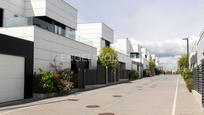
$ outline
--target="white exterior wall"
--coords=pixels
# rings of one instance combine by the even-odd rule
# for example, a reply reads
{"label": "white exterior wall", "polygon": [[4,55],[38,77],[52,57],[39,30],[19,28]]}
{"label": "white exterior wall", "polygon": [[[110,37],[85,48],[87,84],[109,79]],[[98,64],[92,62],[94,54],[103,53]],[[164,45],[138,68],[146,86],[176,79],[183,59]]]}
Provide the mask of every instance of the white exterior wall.
{"label": "white exterior wall", "polygon": [[111,43],[113,43],[114,35],[114,33],[112,29],[103,23],[101,23],[102,25],[102,38],[110,42]]}
{"label": "white exterior wall", "polygon": [[[142,62],[144,69],[148,69],[148,52],[146,48],[142,48],[141,51],[142,49]],[[147,55],[147,58],[144,56]]]}
{"label": "white exterior wall", "polygon": [[129,38],[124,38],[126,39],[117,39],[116,42],[115,41],[112,45],[111,43],[111,47],[120,52],[128,56],[130,56],[130,54],[133,50],[133,48],[131,42],[127,39]]}
{"label": "white exterior wall", "polygon": [[139,69],[137,65],[138,64],[133,64],[132,62],[132,70],[138,70]]}
{"label": "white exterior wall", "polygon": [[91,63],[90,68],[92,69],[96,68],[97,65],[96,48],[87,45],[68,38],[64,37],[34,26],[30,26],[28,27],[6,28],[2,28],[0,29],[0,33],[10,35],[16,37],[20,37],[20,38],[32,41],[34,40],[34,69],[35,71],[39,69],[39,68],[46,69],[50,69],[50,63],[52,63],[54,58],[59,62],[63,62],[63,68],[70,68],[71,66],[71,56],[77,56],[85,58],[91,59]]}
{"label": "white exterior wall", "polygon": [[130,53],[133,52],[133,48],[132,44],[128,38],[126,38],[127,48],[127,55],[130,56]]}
{"label": "white exterior wall", "polygon": [[150,52],[147,50],[147,59],[149,62],[150,58],[153,58],[150,56],[152,56]]}
{"label": "white exterior wall", "polygon": [[123,54],[119,52],[117,52],[118,54],[118,61],[121,62],[125,63],[125,69],[127,70],[131,70],[132,68],[132,62],[130,57]]}
{"label": "white exterior wall", "polygon": [[16,27],[4,28],[0,28],[0,33],[3,34],[15,37],[26,40],[30,41],[34,41],[34,36],[33,38],[34,34],[34,26],[30,26],[26,27]]}
{"label": "white exterior wall", "polygon": [[4,21],[3,19],[4,25],[3,23],[4,27],[6,24],[5,24],[7,20],[14,18],[17,16],[19,17],[23,17],[24,15],[24,7],[25,3],[24,0],[15,0],[15,3],[14,0],[0,0],[0,8],[4,9]]}
{"label": "white exterior wall", "polygon": [[69,27],[75,29],[77,28],[77,10],[63,0],[25,0],[25,15],[26,17],[41,16],[46,16],[55,20],[59,22],[64,24]]}
{"label": "white exterior wall", "polygon": [[112,45],[111,43],[111,47],[117,51],[126,55],[127,55],[127,46],[126,39],[117,39],[116,42],[115,41]]}
{"label": "white exterior wall", "polygon": [[142,58],[143,62],[142,65],[143,63],[143,68],[146,69],[148,69],[149,68],[147,59],[143,58],[143,60]]}
{"label": "white exterior wall", "polygon": [[87,40],[92,42],[92,46],[97,48],[98,55],[100,53],[101,49],[105,46],[105,42],[102,39],[102,38],[110,42],[111,44],[113,41],[113,36],[114,38],[113,30],[109,28],[109,27],[102,23],[88,23],[86,24],[78,24],[77,30],[76,33],[76,37],[77,35],[76,39],[87,39],[85,40],[79,40],[82,41],[82,42]]}
{"label": "white exterior wall", "polygon": [[137,44],[133,44],[132,46],[133,48],[133,52],[135,52],[139,53],[139,58],[134,59],[135,62],[142,63],[142,47],[141,46]]}
{"label": "white exterior wall", "polygon": [[204,54],[203,56],[204,50],[204,44],[203,46],[204,42],[204,32],[201,32],[199,42],[198,40],[197,47],[197,62],[199,66],[201,64],[201,60],[204,59]]}
{"label": "white exterior wall", "polygon": [[147,56],[147,49],[145,48],[143,48],[141,49],[142,53],[142,56],[144,59],[146,54]]}
{"label": "white exterior wall", "polygon": [[88,40],[92,42],[92,46],[96,48],[97,48],[98,53],[101,49],[101,42],[102,28],[100,23],[92,23],[90,24],[78,24],[76,33],[76,37],[77,35],[76,39],[84,39]]}
{"label": "white exterior wall", "polygon": [[130,52],[131,52],[133,51],[131,42],[126,38],[127,39],[117,39],[117,41],[112,44],[111,43],[111,47],[117,51],[118,53],[119,61],[125,63],[126,65],[126,69],[128,70],[132,70],[132,59],[130,57]]}

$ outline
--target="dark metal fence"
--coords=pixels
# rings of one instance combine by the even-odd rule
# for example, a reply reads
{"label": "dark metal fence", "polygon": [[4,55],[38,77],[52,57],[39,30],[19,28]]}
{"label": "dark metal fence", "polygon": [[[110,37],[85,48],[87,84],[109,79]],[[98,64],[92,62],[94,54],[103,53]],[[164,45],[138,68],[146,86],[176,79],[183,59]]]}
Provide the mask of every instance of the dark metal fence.
{"label": "dark metal fence", "polygon": [[201,80],[202,81],[201,77],[202,79],[201,70],[202,69],[201,66],[197,66],[197,67],[193,69],[193,86],[194,90],[195,90],[199,93],[201,94],[202,92],[202,85],[201,82],[202,84]]}
{"label": "dark metal fence", "polygon": [[202,62],[201,65],[201,69],[202,67],[201,71],[201,75],[200,79],[201,83],[200,82],[201,86],[201,90],[202,94],[201,92],[202,96],[202,104],[204,108],[204,60],[200,61]]}
{"label": "dark metal fence", "polygon": [[193,89],[197,91],[198,93],[202,95],[202,104],[204,108],[204,60],[202,60],[201,63],[201,65],[199,65],[195,68],[193,70]]}
{"label": "dark metal fence", "polygon": [[[101,66],[98,66],[96,70],[90,70],[88,69],[80,70],[78,74],[79,76],[79,88],[84,88],[86,84],[87,85],[91,85],[102,84],[106,84],[106,68]],[[120,80],[118,79],[129,79],[130,77],[130,75],[131,71],[129,70],[120,70],[118,69],[114,70],[110,68],[109,69],[108,67],[107,72],[108,83],[111,83],[116,81],[116,82]]]}

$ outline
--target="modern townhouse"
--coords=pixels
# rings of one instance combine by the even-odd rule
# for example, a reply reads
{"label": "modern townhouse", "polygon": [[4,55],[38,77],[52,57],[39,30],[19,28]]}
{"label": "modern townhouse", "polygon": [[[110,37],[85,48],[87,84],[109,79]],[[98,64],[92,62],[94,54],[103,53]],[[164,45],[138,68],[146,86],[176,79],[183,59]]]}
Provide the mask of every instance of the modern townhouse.
{"label": "modern townhouse", "polygon": [[201,106],[204,107],[204,89],[203,91],[204,87],[204,45],[203,47],[204,41],[204,31],[202,31],[200,35],[200,37],[197,43],[194,47],[194,51],[191,53],[190,58],[190,64],[193,71],[193,91],[192,91],[197,100],[199,101]]}
{"label": "modern townhouse", "polygon": [[[114,39],[114,31],[110,27],[103,23],[85,23],[83,24],[78,24],[78,25],[76,33],[76,39],[84,43],[88,44],[92,44],[92,46],[97,48],[97,55],[99,55],[100,54],[102,49],[106,47],[112,47],[117,51],[118,55],[118,59],[120,63],[117,69],[117,78],[113,78],[116,79],[118,80],[116,81],[123,79],[128,79],[128,74],[126,71],[130,71],[132,68],[131,69],[131,64],[130,53],[128,52],[130,48],[125,47],[130,45],[126,45],[127,44],[127,42],[125,38],[122,42],[119,43],[122,43],[120,49],[115,47],[114,46],[120,42],[117,42],[113,43]],[[112,78],[111,74],[113,74],[108,70],[109,72],[108,78],[110,79]],[[99,79],[99,75],[98,74],[97,79]],[[125,45],[124,46],[123,43],[124,42]],[[100,77],[100,79],[102,78],[104,77]],[[125,74],[126,72],[127,74]],[[106,82],[107,84],[107,81]]]}
{"label": "modern townhouse", "polygon": [[[143,58],[142,57],[142,47],[138,44],[133,44],[132,47],[133,45],[133,50],[130,55],[130,56],[132,59],[132,63],[135,63],[131,65],[134,67],[132,67],[133,69],[137,68],[136,71],[137,69],[140,75],[140,78],[144,77],[143,76],[143,66],[142,62]],[[136,68],[135,66],[136,64]]]}
{"label": "modern townhouse", "polygon": [[112,44],[111,45],[112,48],[118,52],[118,54],[120,65],[125,65],[123,66],[124,68],[122,69],[131,70],[132,70],[132,64],[130,56],[130,54],[133,50],[131,42],[127,39],[129,38],[124,38],[126,39],[118,39]]}
{"label": "modern townhouse", "polygon": [[[63,68],[70,68],[76,71],[80,68],[96,68],[97,64],[97,49],[93,47],[83,43],[79,42],[75,39],[75,34],[77,27],[77,10],[63,0],[15,0],[15,2],[12,0],[1,0],[0,5],[0,49],[0,103],[3,102],[17,100],[32,97],[32,80],[33,72],[38,72],[39,67],[40,68],[48,70],[51,69],[50,64],[55,59],[57,63],[63,63]],[[103,33],[101,33],[100,48],[104,45],[109,45],[113,40],[107,36]],[[106,30],[105,25],[103,24],[99,24],[101,30],[113,32],[110,29]],[[80,63],[72,58],[87,60]],[[111,33],[110,37],[114,36]]]}
{"label": "modern townhouse", "polygon": [[159,62],[158,57],[154,54],[152,54],[151,57],[155,62],[155,66],[158,67],[159,66]]}
{"label": "modern townhouse", "polygon": [[93,47],[97,48],[97,55],[99,55],[101,51],[104,47],[111,47],[109,46],[113,43],[114,35],[114,31],[109,27],[105,24],[103,23],[85,23],[83,24],[78,24],[77,27],[76,35],[76,39],[86,44],[92,44]]}
{"label": "modern townhouse", "polygon": [[149,52],[146,48],[142,47],[141,52],[142,50],[142,61],[143,67],[144,69],[148,69],[149,67],[148,60],[149,62],[148,58],[149,60]]}

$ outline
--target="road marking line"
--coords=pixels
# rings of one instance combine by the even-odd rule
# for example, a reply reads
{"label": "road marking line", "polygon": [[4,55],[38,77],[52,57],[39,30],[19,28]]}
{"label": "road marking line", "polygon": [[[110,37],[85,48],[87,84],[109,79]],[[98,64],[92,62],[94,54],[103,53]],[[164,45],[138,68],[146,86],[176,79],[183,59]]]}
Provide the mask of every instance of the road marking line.
{"label": "road marking line", "polygon": [[177,77],[177,81],[175,93],[174,98],[173,106],[172,110],[172,114],[170,115],[175,115],[176,109],[176,105],[178,93],[179,81],[179,77]]}

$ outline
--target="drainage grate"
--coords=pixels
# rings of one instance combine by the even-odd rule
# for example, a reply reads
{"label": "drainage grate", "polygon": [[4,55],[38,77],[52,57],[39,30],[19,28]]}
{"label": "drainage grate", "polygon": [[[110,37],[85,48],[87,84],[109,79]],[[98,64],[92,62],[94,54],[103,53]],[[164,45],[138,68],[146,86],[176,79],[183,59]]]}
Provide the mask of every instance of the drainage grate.
{"label": "drainage grate", "polygon": [[79,99],[68,99],[68,101],[79,101]]}
{"label": "drainage grate", "polygon": [[97,115],[116,115],[113,113],[100,113]]}
{"label": "drainage grate", "polygon": [[87,105],[86,108],[99,108],[101,106],[97,105]]}
{"label": "drainage grate", "polygon": [[113,95],[113,97],[122,97],[122,95]]}

